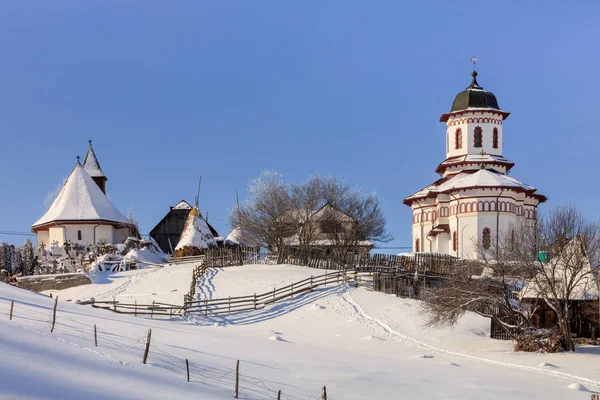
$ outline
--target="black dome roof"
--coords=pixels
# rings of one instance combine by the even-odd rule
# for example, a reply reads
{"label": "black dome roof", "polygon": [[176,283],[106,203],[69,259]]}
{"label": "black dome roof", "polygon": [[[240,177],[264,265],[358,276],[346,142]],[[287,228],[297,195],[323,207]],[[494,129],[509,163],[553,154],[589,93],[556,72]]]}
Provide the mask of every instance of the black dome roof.
{"label": "black dome roof", "polygon": [[486,92],[476,81],[477,72],[474,70],[472,74],[473,78],[471,85],[462,92],[457,95],[453,103],[451,111],[452,112],[464,110],[471,108],[484,108],[500,110],[495,96],[490,92]]}

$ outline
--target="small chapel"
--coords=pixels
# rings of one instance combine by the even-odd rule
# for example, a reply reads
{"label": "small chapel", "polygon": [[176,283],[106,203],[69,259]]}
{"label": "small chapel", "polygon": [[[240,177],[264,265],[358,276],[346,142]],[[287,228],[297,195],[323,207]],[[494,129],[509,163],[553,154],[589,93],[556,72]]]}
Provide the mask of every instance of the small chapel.
{"label": "small chapel", "polygon": [[88,150],[82,166],[79,157],[71,173],[53,203],[42,217],[32,225],[32,230],[37,236],[38,246],[47,246],[55,244],[62,246],[67,242],[76,243],[83,246],[89,246],[100,242],[111,243],[121,243],[128,237],[136,232],[135,226],[114,206],[106,194],[106,184],[107,178],[100,166],[90,139]]}
{"label": "small chapel", "polygon": [[521,221],[536,222],[538,205],[548,199],[534,188],[509,175],[514,163],[503,156],[503,124],[510,114],[500,108],[494,94],[483,89],[477,81],[477,72],[473,70],[471,84],[455,97],[450,112],[442,114],[439,121],[446,124],[446,159],[437,166],[435,172],[441,175],[440,179],[404,199],[404,204],[411,207],[413,216],[412,233],[413,252],[443,253],[465,259],[479,259],[480,255],[478,249],[491,247],[492,236],[496,238],[511,226]]}

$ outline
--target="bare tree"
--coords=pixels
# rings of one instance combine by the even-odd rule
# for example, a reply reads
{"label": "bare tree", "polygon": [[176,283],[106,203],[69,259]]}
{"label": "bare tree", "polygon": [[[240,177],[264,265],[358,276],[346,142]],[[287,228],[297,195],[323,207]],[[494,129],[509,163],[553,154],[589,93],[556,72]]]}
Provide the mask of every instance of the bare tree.
{"label": "bare tree", "polygon": [[311,254],[313,244],[317,237],[319,232],[319,227],[313,220],[314,214],[324,205],[325,199],[325,193],[328,178],[325,178],[319,175],[314,175],[306,181],[299,185],[293,185],[292,189],[293,199],[292,201],[295,207],[294,216],[297,220],[297,238],[299,251],[305,262],[308,262],[308,258]]}
{"label": "bare tree", "polygon": [[[531,326],[534,313],[545,306],[556,314],[558,327],[565,341],[568,350],[574,350],[571,329],[574,301],[595,299],[598,294],[595,277],[597,262],[600,252],[600,224],[586,218],[571,205],[559,207],[537,220],[523,220],[509,227],[493,240],[480,241],[478,245],[479,261],[449,277],[444,285],[427,301],[426,308],[430,317],[430,323],[436,325],[452,325],[468,310],[496,320],[504,328]],[[540,251],[549,253],[550,262],[541,262]]]}
{"label": "bare tree", "polygon": [[540,244],[539,249],[549,252],[549,262],[545,263],[527,253],[520,261],[531,276],[523,290],[522,295],[524,299],[538,299],[554,312],[557,318],[557,324],[565,340],[568,350],[575,351],[571,328],[575,301],[587,302],[596,299],[598,295],[596,278],[598,262],[600,255],[600,225],[595,221],[588,219],[572,205],[565,205],[557,208],[539,219],[537,227],[537,234]]}
{"label": "bare tree", "polygon": [[516,333],[516,328],[531,326],[531,312],[518,306],[518,302],[515,298],[515,290],[519,287],[520,273],[518,266],[504,260],[502,262],[484,263],[477,261],[468,262],[451,275],[447,279],[426,301],[425,309],[429,316],[428,324],[434,326],[452,326],[468,311],[490,318],[512,335]]}
{"label": "bare tree", "polygon": [[230,225],[240,228],[242,242],[252,245],[265,247],[272,251],[282,254],[281,249],[285,244],[285,240],[297,232],[297,219],[294,215],[295,208],[291,187],[285,183],[281,175],[271,171],[264,171],[259,177],[251,182],[249,186],[250,197],[244,204],[237,207],[230,213]]}
{"label": "bare tree", "polygon": [[337,179],[329,179],[326,183],[324,189],[326,204],[332,206],[323,209],[323,214],[319,218],[322,231],[326,234],[331,244],[336,259],[343,264],[347,263],[350,255],[357,252],[360,247],[369,248],[373,242],[386,242],[392,240],[392,236],[386,231],[386,219],[380,206],[378,197],[374,194],[363,194],[360,190],[349,187],[345,181]]}

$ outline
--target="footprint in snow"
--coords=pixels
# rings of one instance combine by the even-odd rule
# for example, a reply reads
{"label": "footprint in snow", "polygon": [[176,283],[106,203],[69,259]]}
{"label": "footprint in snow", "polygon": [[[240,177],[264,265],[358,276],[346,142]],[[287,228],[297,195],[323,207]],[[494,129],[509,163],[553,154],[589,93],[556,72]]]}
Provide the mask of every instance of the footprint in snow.
{"label": "footprint in snow", "polygon": [[282,338],[282,337],[278,335],[274,335],[270,337],[269,336],[269,340],[275,341],[288,343],[288,341]]}
{"label": "footprint in snow", "polygon": [[461,365],[455,363],[451,363],[448,365],[456,367],[461,367]]}
{"label": "footprint in snow", "polygon": [[385,339],[376,336],[370,335],[368,336],[364,336],[366,337],[361,338],[361,340],[371,341],[373,340],[384,341]]}
{"label": "footprint in snow", "polygon": [[545,368],[559,368],[559,367],[555,365],[550,363],[545,362],[539,365],[538,366],[538,367]]}
{"label": "footprint in snow", "polygon": [[572,390],[581,391],[588,391],[588,389],[579,383],[573,383],[569,385],[568,384],[567,388]]}
{"label": "footprint in snow", "polygon": [[322,310],[326,309],[326,307],[321,305],[317,303],[313,303],[310,307],[311,310]]}
{"label": "footprint in snow", "polygon": [[435,357],[432,355],[418,355],[414,357],[416,358],[431,359]]}

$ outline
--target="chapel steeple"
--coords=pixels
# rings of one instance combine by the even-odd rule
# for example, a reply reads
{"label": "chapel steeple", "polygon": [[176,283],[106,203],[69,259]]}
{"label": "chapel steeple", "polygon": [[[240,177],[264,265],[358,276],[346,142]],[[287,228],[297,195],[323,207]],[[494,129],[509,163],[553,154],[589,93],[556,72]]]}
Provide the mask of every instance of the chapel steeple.
{"label": "chapel steeple", "polygon": [[89,145],[88,150],[86,156],[84,160],[83,167],[92,178],[96,184],[97,184],[104,194],[106,194],[106,184],[107,178],[104,174],[101,168],[92,146],[92,140],[88,140]]}

